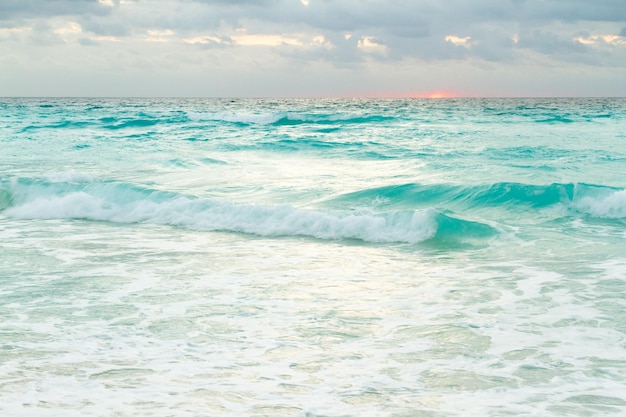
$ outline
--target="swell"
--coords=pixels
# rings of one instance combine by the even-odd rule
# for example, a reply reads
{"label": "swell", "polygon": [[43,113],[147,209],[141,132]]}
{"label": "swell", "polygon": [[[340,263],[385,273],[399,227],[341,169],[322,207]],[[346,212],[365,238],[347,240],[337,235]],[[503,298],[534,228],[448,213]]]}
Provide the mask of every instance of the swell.
{"label": "swell", "polygon": [[242,204],[152,189],[129,183],[78,177],[56,181],[52,179],[17,178],[0,181],[0,208],[2,215],[13,218],[34,219],[78,219],[119,223],[139,223],[162,224],[199,230],[236,232],[265,236],[300,236],[328,240],[356,239],[366,242],[383,243],[387,242],[414,243],[427,241],[442,242],[464,242],[492,237],[497,231],[487,224],[466,220],[431,208],[402,210],[328,210],[296,208],[290,205],[266,205]]}
{"label": "swell", "polygon": [[559,206],[572,213],[584,214],[593,217],[609,219],[626,219],[626,190],[614,187],[581,183],[556,183],[545,185],[538,185],[509,182],[499,182],[494,184],[469,186],[445,184],[437,184],[425,185],[413,183],[387,186],[363,190],[339,196],[327,201],[327,204],[335,206],[371,206],[391,208],[414,208],[439,206],[459,210],[469,210],[493,207],[498,207],[513,211],[524,211]]}
{"label": "swell", "polygon": [[51,129],[75,129],[94,128],[114,131],[128,129],[140,129],[150,127],[157,125],[168,125],[185,123],[189,121],[186,117],[178,115],[160,116],[154,116],[143,113],[133,115],[115,116],[111,115],[98,118],[85,117],[82,119],[70,120],[61,120],[53,123],[43,124],[31,124],[21,128],[21,133],[40,130]]}

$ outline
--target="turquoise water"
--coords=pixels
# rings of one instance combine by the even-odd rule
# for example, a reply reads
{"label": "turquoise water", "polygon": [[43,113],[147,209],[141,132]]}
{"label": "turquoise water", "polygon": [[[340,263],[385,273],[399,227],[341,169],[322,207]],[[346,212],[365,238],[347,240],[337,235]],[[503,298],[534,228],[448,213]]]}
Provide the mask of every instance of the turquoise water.
{"label": "turquoise water", "polygon": [[252,100],[183,99],[4,99],[0,101],[0,413],[9,416],[617,416],[626,414],[626,99]]}

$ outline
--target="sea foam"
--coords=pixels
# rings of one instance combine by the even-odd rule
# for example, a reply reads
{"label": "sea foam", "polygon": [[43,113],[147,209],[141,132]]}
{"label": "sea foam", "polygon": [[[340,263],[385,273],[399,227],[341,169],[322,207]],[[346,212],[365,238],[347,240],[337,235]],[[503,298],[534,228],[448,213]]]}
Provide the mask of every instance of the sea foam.
{"label": "sea foam", "polygon": [[239,232],[267,236],[305,236],[323,239],[356,239],[368,242],[398,242],[415,243],[430,239],[437,233],[438,222],[449,218],[432,209],[385,212],[328,211],[304,209],[285,204],[273,206],[269,205],[241,204],[154,190],[123,182],[53,183],[42,180],[11,181],[11,204],[2,213],[6,216],[15,218],[48,219],[81,219],[122,223],[141,223],[164,224],[202,230]]}
{"label": "sea foam", "polygon": [[582,188],[576,195],[572,206],[577,210],[595,217],[611,219],[622,219],[626,218],[626,190],[602,189],[599,190],[589,189],[589,187],[581,187]]}

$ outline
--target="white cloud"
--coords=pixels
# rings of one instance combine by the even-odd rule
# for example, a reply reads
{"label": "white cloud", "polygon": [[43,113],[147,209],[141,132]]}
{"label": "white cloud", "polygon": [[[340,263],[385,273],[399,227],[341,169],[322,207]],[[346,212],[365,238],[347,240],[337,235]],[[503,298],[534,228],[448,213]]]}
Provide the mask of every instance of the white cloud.
{"label": "white cloud", "polygon": [[460,37],[453,35],[448,35],[444,37],[445,41],[453,44],[459,46],[469,47],[471,38],[470,36],[464,37]]}
{"label": "white cloud", "polygon": [[245,46],[277,46],[282,45],[303,46],[302,42],[298,37],[272,34],[245,34],[243,35],[235,35],[231,37],[235,44]]}
{"label": "white cloud", "polygon": [[301,48],[317,48],[321,47],[326,48],[333,48],[334,45],[330,42],[322,35],[288,34],[241,34],[231,36],[234,45],[241,46],[261,46],[276,47],[285,46]]}
{"label": "white cloud", "polygon": [[204,35],[206,36],[198,36],[187,38],[183,38],[181,42],[192,45],[202,45],[215,44],[219,44],[223,43],[222,39],[216,36]]}
{"label": "white cloud", "polygon": [[603,45],[621,46],[626,45],[626,37],[618,35],[594,35],[590,36],[584,37],[581,36],[574,38],[574,41],[586,45],[594,46]]}
{"label": "white cloud", "polygon": [[60,28],[54,30],[54,33],[61,35],[61,36],[73,34],[77,34],[82,32],[82,26],[75,22],[68,22],[66,25]]}
{"label": "white cloud", "polygon": [[19,27],[10,27],[12,28],[4,27],[0,27],[0,35],[4,34],[17,33],[22,33],[32,31],[32,28],[27,26],[23,26]]}
{"label": "white cloud", "polygon": [[165,29],[167,30],[148,30],[147,32],[149,36],[170,36],[175,34],[175,32],[170,29]]}
{"label": "white cloud", "polygon": [[363,36],[357,43],[357,47],[361,50],[367,53],[386,54],[388,53],[389,49],[387,46],[379,42],[375,37],[371,36]]}
{"label": "white cloud", "polygon": [[320,47],[329,48],[329,49],[334,47],[335,46],[322,35],[318,35],[312,37],[310,44],[312,46]]}
{"label": "white cloud", "polygon": [[118,38],[113,36],[97,36],[92,38],[93,40],[107,42],[120,42],[122,41]]}
{"label": "white cloud", "polygon": [[170,29],[166,29],[164,30],[147,30],[148,36],[144,39],[149,42],[166,42],[170,41],[175,32]]}

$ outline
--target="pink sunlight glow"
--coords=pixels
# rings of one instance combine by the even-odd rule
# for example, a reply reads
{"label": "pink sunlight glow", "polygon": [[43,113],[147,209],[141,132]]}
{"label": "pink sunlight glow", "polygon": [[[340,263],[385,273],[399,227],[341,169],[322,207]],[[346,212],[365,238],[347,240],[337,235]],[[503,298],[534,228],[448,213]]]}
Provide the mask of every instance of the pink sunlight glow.
{"label": "pink sunlight glow", "polygon": [[449,91],[431,91],[433,92],[417,93],[419,94],[410,95],[410,97],[419,98],[457,98],[462,96],[462,95]]}
{"label": "pink sunlight glow", "polygon": [[387,93],[375,93],[367,94],[349,95],[349,97],[362,98],[427,98],[431,99],[450,98],[457,98],[466,97],[466,95],[452,91],[444,90],[438,90],[434,91],[418,92],[395,93],[397,92]]}
{"label": "pink sunlight glow", "polygon": [[447,90],[435,90],[433,91],[411,91],[402,93],[396,92],[375,92],[351,94],[342,94],[335,97],[350,98],[452,98],[475,97],[465,94]]}

